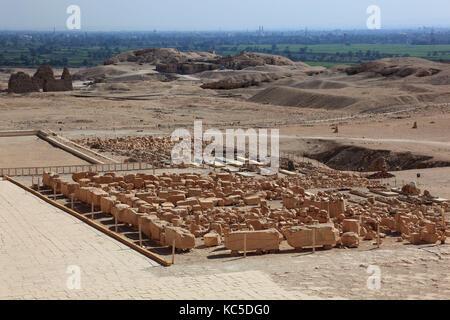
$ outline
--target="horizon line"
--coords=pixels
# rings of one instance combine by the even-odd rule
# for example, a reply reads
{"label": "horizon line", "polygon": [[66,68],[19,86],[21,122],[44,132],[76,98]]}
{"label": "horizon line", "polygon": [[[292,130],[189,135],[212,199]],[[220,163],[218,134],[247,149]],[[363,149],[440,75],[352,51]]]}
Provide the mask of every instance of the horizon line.
{"label": "horizon line", "polygon": [[[188,29],[184,30],[170,29],[159,29],[155,28],[151,29],[107,29],[83,28],[79,30],[70,30],[65,28],[61,29],[53,28],[44,28],[42,29],[0,29],[0,32],[47,32],[70,33],[103,32],[101,33],[127,33],[131,32],[142,33],[153,33],[157,32],[162,33],[228,33],[232,32],[235,33],[259,33],[257,28],[252,29],[248,28],[244,29]],[[422,29],[427,29],[450,30],[450,25],[446,26],[430,26],[425,25],[421,26],[404,26],[390,27],[374,30],[370,30],[366,28],[356,27],[352,28],[348,27],[324,28],[310,28],[306,27],[300,28],[265,28],[263,32],[265,33],[278,32],[304,32],[304,30],[308,30],[308,32],[339,31],[357,31],[361,32],[363,31],[377,33],[389,31],[416,31]]]}

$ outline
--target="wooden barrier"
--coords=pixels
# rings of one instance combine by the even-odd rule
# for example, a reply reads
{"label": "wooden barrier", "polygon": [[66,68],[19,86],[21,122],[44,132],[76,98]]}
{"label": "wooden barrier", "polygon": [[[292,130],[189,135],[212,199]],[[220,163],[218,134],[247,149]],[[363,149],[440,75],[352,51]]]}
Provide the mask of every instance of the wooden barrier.
{"label": "wooden barrier", "polygon": [[113,232],[103,225],[92,220],[67,207],[56,202],[36,191],[30,188],[15,180],[8,176],[4,176],[5,179],[36,196],[59,209],[64,211],[95,228],[100,231],[117,240],[138,252],[155,261],[159,263],[164,266],[168,266],[173,265],[158,255],[143,248],[121,235],[117,233]]}

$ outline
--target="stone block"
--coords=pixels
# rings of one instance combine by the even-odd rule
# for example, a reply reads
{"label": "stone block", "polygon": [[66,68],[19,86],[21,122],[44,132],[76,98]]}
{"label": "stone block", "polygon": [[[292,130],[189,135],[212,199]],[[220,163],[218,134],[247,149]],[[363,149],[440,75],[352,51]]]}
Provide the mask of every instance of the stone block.
{"label": "stone block", "polygon": [[261,200],[259,196],[255,195],[253,196],[244,197],[244,199],[243,199],[245,204],[250,206],[259,205]]}
{"label": "stone block", "polygon": [[354,248],[355,248],[359,246],[359,235],[354,232],[345,232],[341,237],[341,242],[345,247]]}
{"label": "stone block", "polygon": [[268,230],[252,231],[237,231],[231,232],[225,235],[225,239],[224,243],[226,248],[233,251],[244,251],[244,234],[246,237],[246,250],[248,251],[259,250],[257,251],[279,250],[279,245],[283,238],[281,234],[275,229],[266,229]]}
{"label": "stone block", "polygon": [[188,231],[184,229],[179,227],[167,226],[165,229],[165,245],[172,246],[174,240],[175,242],[175,248],[179,250],[189,250],[195,247],[195,236]]}
{"label": "stone block", "polygon": [[360,224],[358,220],[354,219],[344,219],[342,223],[343,232],[345,233],[348,232],[353,232],[359,235],[360,233]]}
{"label": "stone block", "polygon": [[335,228],[333,223],[323,223],[325,224],[320,224],[305,226],[293,226],[285,229],[284,234],[286,238],[289,245],[297,249],[300,249],[306,247],[312,247],[313,243],[313,229],[315,229],[315,245],[318,247],[322,246],[326,248],[334,247],[339,239],[339,231]]}
{"label": "stone block", "polygon": [[150,221],[150,231],[152,239],[153,240],[160,242],[164,239],[163,236],[165,228],[166,227],[170,225],[170,223],[166,221],[160,220],[159,219],[157,220],[155,219]]}
{"label": "stone block", "polygon": [[218,233],[214,232],[211,232],[204,235],[204,245],[207,247],[217,246],[221,244],[221,237]]}
{"label": "stone block", "polygon": [[112,213],[112,209],[114,206],[116,202],[116,198],[114,197],[102,197],[100,201],[100,208],[103,213],[110,214]]}

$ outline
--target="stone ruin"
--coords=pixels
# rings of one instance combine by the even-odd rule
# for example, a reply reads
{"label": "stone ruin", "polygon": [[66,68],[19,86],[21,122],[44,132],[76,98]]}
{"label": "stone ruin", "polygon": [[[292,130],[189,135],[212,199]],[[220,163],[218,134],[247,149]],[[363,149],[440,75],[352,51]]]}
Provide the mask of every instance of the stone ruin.
{"label": "stone ruin", "polygon": [[64,67],[63,73],[61,77],[61,79],[49,79],[44,82],[43,89],[44,92],[68,91],[73,91],[72,77],[68,69]]}
{"label": "stone ruin", "polygon": [[23,72],[17,72],[19,73],[15,73],[11,74],[8,84],[8,93],[23,93],[38,92],[40,91],[39,84],[38,82],[37,82],[27,74]]}
{"label": "stone ruin", "polygon": [[45,65],[39,67],[33,76],[33,80],[35,80],[39,85],[40,89],[43,89],[44,87],[45,82],[49,80],[54,80],[54,74],[52,69],[50,65]]}
{"label": "stone ruin", "polygon": [[141,161],[149,163],[153,165],[157,168],[161,168],[167,160],[171,158],[171,151],[176,143],[171,141],[171,136],[128,136],[126,137],[107,138],[93,137],[86,137],[72,140],[76,143],[92,149],[96,149],[100,152],[108,152],[122,157],[126,157],[126,162],[134,162]]}
{"label": "stone ruin", "polygon": [[68,69],[64,68],[61,79],[55,79],[53,71],[49,65],[39,67],[32,77],[22,72],[16,73],[11,75],[8,85],[8,93],[19,93],[40,92],[40,88],[45,92],[65,91],[69,91],[73,90],[72,77]]}
{"label": "stone ruin", "polygon": [[[448,204],[435,204],[429,205],[417,204],[397,198],[370,197],[360,203],[351,203],[339,192],[330,193],[319,191],[315,194],[305,191],[304,186],[311,187],[311,179],[303,179],[296,177],[275,177],[254,179],[223,172],[211,172],[207,175],[190,173],[153,175],[144,173],[121,175],[111,172],[100,175],[95,172],[80,172],[72,175],[72,179],[68,181],[53,173],[43,173],[43,184],[69,198],[73,195],[80,201],[114,217],[119,222],[136,229],[140,226],[144,235],[160,245],[174,246],[179,251],[193,249],[201,244],[207,247],[220,245],[223,241],[225,247],[235,254],[241,251],[271,252],[278,251],[284,239],[289,246],[296,249],[316,247],[330,249],[336,246],[358,247],[361,240],[371,240],[384,238],[388,235],[396,236],[398,241],[409,240],[412,244],[444,242],[447,233],[441,219]],[[327,187],[339,185],[337,176],[327,181]],[[273,201],[281,202],[281,206],[270,207]]]}

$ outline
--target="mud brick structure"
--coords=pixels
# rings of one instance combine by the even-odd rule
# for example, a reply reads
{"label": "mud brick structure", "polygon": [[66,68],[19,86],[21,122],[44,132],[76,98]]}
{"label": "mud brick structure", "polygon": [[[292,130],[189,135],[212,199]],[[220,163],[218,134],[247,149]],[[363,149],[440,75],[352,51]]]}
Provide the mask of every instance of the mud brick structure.
{"label": "mud brick structure", "polygon": [[23,93],[38,92],[40,91],[39,84],[39,83],[35,81],[27,74],[23,72],[17,72],[19,73],[15,73],[11,74],[8,84],[8,93]]}
{"label": "mud brick structure", "polygon": [[43,91],[46,92],[68,91],[69,91],[73,90],[72,77],[68,69],[64,67],[63,73],[61,77],[61,79],[55,79],[52,75],[52,77],[48,76],[51,74],[49,72],[44,74],[45,75],[49,75],[44,78],[42,86]]}
{"label": "mud brick structure", "polygon": [[54,75],[53,69],[49,65],[45,65],[39,67],[33,76],[33,80],[37,82],[39,84],[39,88],[43,90],[45,82],[51,80],[55,80]]}
{"label": "mud brick structure", "polygon": [[8,85],[8,93],[20,93],[39,92],[42,88],[44,92],[63,91],[73,91],[72,78],[68,69],[64,68],[61,79],[55,79],[53,71],[50,66],[46,65],[38,68],[32,78],[28,74],[21,72],[11,74]]}

